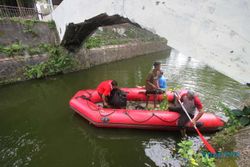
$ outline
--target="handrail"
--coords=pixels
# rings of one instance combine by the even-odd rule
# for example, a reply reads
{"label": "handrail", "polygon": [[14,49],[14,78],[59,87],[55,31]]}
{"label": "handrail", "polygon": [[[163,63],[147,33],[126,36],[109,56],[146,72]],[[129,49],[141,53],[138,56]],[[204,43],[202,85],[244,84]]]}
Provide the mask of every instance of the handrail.
{"label": "handrail", "polygon": [[0,17],[8,17],[6,18],[13,17],[19,17],[33,19],[39,19],[39,16],[43,17],[43,14],[38,12],[35,8],[20,7],[10,6],[0,5]]}

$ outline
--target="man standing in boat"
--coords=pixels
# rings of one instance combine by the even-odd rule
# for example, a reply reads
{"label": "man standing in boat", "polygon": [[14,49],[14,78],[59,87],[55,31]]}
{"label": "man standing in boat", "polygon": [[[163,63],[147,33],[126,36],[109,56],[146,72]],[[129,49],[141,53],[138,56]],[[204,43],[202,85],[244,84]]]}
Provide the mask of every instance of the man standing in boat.
{"label": "man standing in boat", "polygon": [[[187,111],[192,120],[192,123],[198,127],[202,126],[202,124],[201,122],[197,122],[201,117],[204,113],[203,107],[201,102],[197,95],[194,95],[196,94],[192,91],[190,90],[180,95],[177,94],[179,93],[174,94],[174,93],[167,94],[168,101],[170,102],[169,105],[168,110],[178,112],[180,115],[178,122],[178,126],[181,130],[181,134],[184,138],[186,135],[186,127],[185,125],[189,122],[189,118],[187,116],[185,112],[182,108],[178,101],[179,100],[181,101],[184,107]],[[199,114],[195,115],[195,113],[197,110]]]}
{"label": "man standing in boat", "polygon": [[153,63],[154,68],[148,75],[146,81],[146,97],[147,95],[146,102],[146,109],[148,106],[148,102],[150,93],[151,94],[153,94],[154,98],[154,108],[156,108],[156,98],[157,94],[159,94],[163,93],[160,89],[158,81],[160,72],[161,64],[160,62],[154,62],[154,65]]}
{"label": "man standing in boat", "polygon": [[97,91],[101,98],[103,102],[104,107],[110,107],[108,100],[108,96],[109,97],[112,90],[118,88],[118,84],[117,81],[113,80],[107,80],[102,82],[98,85],[97,90]]}

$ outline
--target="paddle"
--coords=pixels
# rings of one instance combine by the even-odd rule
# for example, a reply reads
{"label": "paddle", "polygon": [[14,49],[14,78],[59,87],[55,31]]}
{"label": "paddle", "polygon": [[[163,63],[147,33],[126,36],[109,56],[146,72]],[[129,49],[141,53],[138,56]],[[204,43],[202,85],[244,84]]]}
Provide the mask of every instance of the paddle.
{"label": "paddle", "polygon": [[[198,129],[195,124],[193,124],[196,131],[206,147],[212,154],[214,154],[217,152],[215,150],[208,142],[203,136]],[[178,101],[180,104],[182,108],[188,117],[191,122],[192,122],[192,120],[185,108],[181,102],[178,98],[178,96],[175,92],[176,98],[177,96]]]}

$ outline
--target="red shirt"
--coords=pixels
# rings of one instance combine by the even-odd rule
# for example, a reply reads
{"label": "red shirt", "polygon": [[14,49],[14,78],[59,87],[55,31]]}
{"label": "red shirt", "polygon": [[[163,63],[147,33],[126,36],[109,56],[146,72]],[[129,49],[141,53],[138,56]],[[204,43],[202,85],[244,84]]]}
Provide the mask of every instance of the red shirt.
{"label": "red shirt", "polygon": [[[194,103],[195,107],[199,110],[203,108],[203,106],[199,98],[197,97],[199,96],[194,96]],[[181,100],[182,102],[182,97],[183,97],[188,94],[186,93],[181,96]]]}
{"label": "red shirt", "polygon": [[100,94],[103,94],[105,96],[109,96],[112,89],[112,87],[111,82],[114,80],[106,80],[108,81],[104,81],[99,84],[97,88],[97,92]]}

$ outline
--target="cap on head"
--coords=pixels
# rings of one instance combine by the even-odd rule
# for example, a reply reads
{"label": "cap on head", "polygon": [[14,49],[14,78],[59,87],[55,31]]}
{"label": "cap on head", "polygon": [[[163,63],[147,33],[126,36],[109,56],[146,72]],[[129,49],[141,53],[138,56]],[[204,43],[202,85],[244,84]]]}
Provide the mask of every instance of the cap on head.
{"label": "cap on head", "polygon": [[189,91],[188,89],[187,94],[190,98],[194,98],[195,94],[194,91],[190,90]]}

